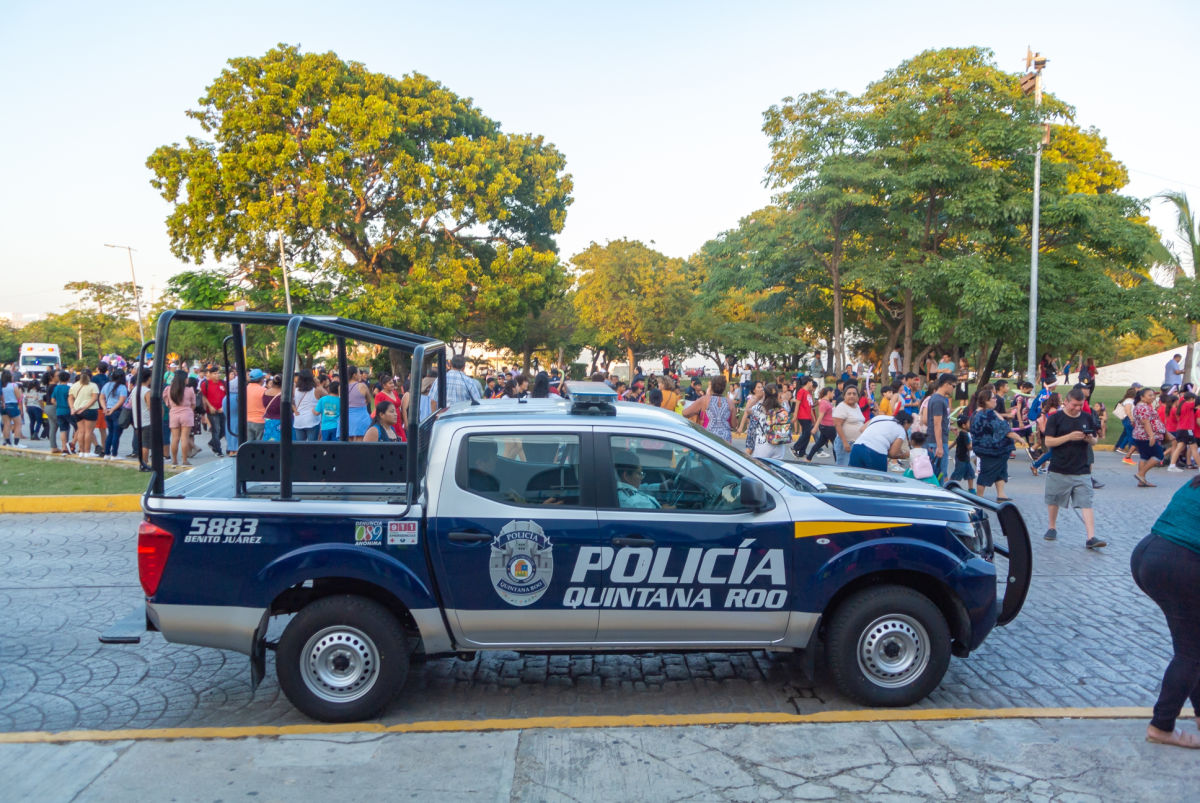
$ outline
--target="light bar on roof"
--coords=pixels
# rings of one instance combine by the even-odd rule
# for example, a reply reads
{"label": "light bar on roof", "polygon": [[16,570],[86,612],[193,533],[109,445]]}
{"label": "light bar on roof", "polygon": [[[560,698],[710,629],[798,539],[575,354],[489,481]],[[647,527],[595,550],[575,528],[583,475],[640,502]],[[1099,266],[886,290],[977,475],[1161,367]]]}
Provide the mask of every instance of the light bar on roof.
{"label": "light bar on roof", "polygon": [[573,404],[596,404],[615,403],[617,399],[617,393],[604,382],[569,382],[568,387],[570,395],[570,399]]}

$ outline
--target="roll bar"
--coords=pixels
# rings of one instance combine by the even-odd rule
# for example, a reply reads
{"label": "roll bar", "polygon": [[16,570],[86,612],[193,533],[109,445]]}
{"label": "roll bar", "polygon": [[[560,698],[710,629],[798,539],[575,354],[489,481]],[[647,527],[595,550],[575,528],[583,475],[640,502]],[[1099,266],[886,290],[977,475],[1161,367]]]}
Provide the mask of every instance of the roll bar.
{"label": "roll bar", "polygon": [[410,405],[406,435],[409,447],[406,451],[407,502],[411,505],[415,499],[420,455],[422,450],[420,412],[420,385],[426,359],[435,357],[437,366],[437,411],[446,407],[446,344],[437,339],[334,316],[256,312],[189,310],[166,310],[159,316],[154,339],[142,346],[142,361],[150,344],[154,345],[151,385],[151,468],[153,475],[147,493],[152,496],[164,496],[165,472],[163,450],[163,400],[165,356],[170,350],[170,328],[174,322],[196,322],[228,325],[232,331],[221,342],[227,380],[230,376],[229,345],[233,346],[234,366],[239,385],[237,412],[239,439],[246,439],[246,358],[246,327],[251,325],[285,327],[283,386],[281,392],[279,483],[279,500],[292,501],[293,387],[299,333],[304,329],[332,335],[336,343],[340,384],[340,439],[349,439],[349,376],[346,347],[347,338],[412,354]]}

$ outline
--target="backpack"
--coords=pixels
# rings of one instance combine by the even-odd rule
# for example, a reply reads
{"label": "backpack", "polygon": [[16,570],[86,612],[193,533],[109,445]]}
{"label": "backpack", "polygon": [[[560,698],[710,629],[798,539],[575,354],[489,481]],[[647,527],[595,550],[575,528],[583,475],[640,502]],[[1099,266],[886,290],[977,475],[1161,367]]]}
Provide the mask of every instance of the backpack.
{"label": "backpack", "polygon": [[930,396],[926,396],[922,401],[917,415],[914,420],[911,426],[911,432],[924,433],[928,432],[927,417],[927,413]]}
{"label": "backpack", "polygon": [[792,437],[789,410],[782,406],[770,412],[767,416],[765,438],[767,443],[771,445],[778,445],[791,442]]}

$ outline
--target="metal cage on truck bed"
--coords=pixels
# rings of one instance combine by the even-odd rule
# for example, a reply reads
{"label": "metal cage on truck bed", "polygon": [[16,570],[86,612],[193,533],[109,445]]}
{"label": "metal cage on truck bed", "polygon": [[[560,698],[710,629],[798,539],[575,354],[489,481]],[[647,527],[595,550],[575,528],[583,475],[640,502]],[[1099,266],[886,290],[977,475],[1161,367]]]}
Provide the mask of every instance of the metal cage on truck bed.
{"label": "metal cage on truck bed", "polygon": [[[145,366],[147,351],[154,347],[149,405],[151,483],[146,493],[152,497],[165,497],[163,392],[172,323],[185,322],[226,325],[231,329],[222,342],[226,383],[234,375],[238,380],[237,407],[228,414],[236,416],[238,440],[234,492],[236,496],[253,495],[252,488],[269,488],[275,500],[296,500],[296,485],[345,486],[404,485],[406,503],[411,505],[416,497],[434,415],[420,418],[420,385],[427,361],[432,361],[436,377],[436,403],[430,404],[434,413],[446,407],[446,344],[436,339],[366,323],[329,316],[255,312],[168,310],[159,317],[154,339],[142,345],[138,363]],[[411,356],[411,391],[405,442],[349,442],[349,367],[346,340],[395,349]],[[293,441],[293,404],[298,335],[304,329],[332,336],[336,345],[340,403],[338,441]],[[279,441],[247,441],[247,397],[246,330],[248,326],[285,327]],[[140,405],[135,405],[136,427],[143,428]]]}

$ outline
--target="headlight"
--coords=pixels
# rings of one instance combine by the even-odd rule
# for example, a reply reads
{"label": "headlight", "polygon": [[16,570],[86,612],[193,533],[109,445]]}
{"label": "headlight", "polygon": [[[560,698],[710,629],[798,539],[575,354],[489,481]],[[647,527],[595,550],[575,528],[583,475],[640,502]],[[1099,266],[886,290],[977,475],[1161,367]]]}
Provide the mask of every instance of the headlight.
{"label": "headlight", "polygon": [[980,519],[967,522],[952,522],[947,525],[950,532],[970,551],[985,557],[990,557],[991,547],[990,530],[986,519]]}

